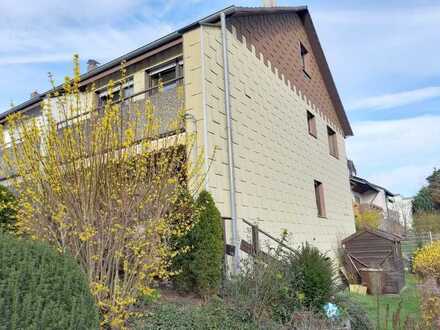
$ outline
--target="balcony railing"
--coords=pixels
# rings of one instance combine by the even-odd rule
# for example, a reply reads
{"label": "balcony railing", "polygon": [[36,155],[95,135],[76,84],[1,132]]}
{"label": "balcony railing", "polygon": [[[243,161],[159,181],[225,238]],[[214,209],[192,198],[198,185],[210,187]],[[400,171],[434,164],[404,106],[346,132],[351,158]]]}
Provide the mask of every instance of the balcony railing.
{"label": "balcony railing", "polygon": [[[9,178],[11,178],[17,175],[17,171],[9,166],[10,165],[6,163],[4,159],[4,155],[6,154],[12,164],[14,163],[13,158],[14,157],[15,157],[14,147],[13,147],[12,143],[8,143],[8,144],[3,146],[0,150],[0,181]],[[18,156],[21,152],[20,148],[21,144],[16,144],[17,152]]]}
{"label": "balcony railing", "polygon": [[[136,135],[136,140],[140,141],[146,137],[142,135],[147,121],[146,102],[148,99],[153,107],[154,117],[158,122],[158,132],[155,132],[160,136],[165,136],[184,131],[184,124],[183,119],[176,127],[175,123],[178,118],[178,113],[184,108],[183,83],[183,77],[168,81],[159,86],[153,87],[123,98],[112,103],[115,104],[120,104],[121,118],[121,131],[125,130],[133,120],[137,120]],[[62,121],[57,124],[57,129],[59,134],[63,134],[63,130],[71,125],[76,124],[82,125],[86,136],[91,129],[89,116],[89,111]],[[3,159],[4,152],[12,153],[12,146],[3,146],[0,150],[0,180],[4,180],[15,175],[14,171],[5,171],[5,165]],[[104,105],[93,110],[101,114],[104,114]]]}
{"label": "balcony railing", "polygon": [[[183,78],[182,77],[165,82],[161,87],[157,86],[127,97],[122,100],[121,109],[123,116],[122,120],[128,122],[136,119],[139,121],[138,126],[140,132],[146,123],[146,100],[150,100],[154,113],[154,117],[158,122],[160,135],[165,135],[172,131],[179,130],[183,130],[184,126],[184,121],[180,122],[178,127],[176,127],[175,122],[178,117],[178,113],[184,108],[183,83]],[[140,118],[136,118],[137,114],[140,114]]]}
{"label": "balcony railing", "polygon": [[[179,78],[164,82],[161,87],[157,86],[142,91],[115,101],[111,104],[120,104],[122,128],[127,127],[129,122],[135,120],[139,120],[138,127],[140,132],[146,123],[146,102],[148,99],[153,107],[155,121],[157,119],[159,126],[159,134],[167,134],[171,129],[172,124],[177,118],[178,113],[184,107],[184,98],[183,93],[178,92],[183,90],[183,76]],[[70,126],[70,122],[74,122],[80,117],[86,116],[91,112],[86,112],[79,115],[62,121],[58,123],[58,128],[61,133],[64,127]],[[106,106],[102,105],[97,107],[95,111],[103,114]],[[182,122],[179,129],[184,129],[184,123]],[[84,119],[84,125],[87,125],[87,119]],[[136,118],[139,113],[141,118]]]}

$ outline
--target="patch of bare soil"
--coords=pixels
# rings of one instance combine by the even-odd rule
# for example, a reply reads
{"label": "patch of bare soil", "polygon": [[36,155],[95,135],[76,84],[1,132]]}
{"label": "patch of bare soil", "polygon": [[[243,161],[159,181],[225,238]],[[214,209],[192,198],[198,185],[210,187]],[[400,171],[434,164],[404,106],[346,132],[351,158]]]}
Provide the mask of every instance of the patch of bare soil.
{"label": "patch of bare soil", "polygon": [[203,304],[203,301],[197,294],[193,293],[182,293],[170,287],[160,287],[158,290],[160,294],[160,298],[159,300],[160,302],[169,303],[185,304],[195,305],[199,306]]}

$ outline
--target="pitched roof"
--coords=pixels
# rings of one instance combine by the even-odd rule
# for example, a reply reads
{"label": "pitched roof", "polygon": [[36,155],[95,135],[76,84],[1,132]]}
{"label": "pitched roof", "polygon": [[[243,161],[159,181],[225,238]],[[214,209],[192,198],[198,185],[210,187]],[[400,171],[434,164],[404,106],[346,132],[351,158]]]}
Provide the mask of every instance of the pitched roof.
{"label": "pitched roof", "polygon": [[[348,136],[354,135],[338,93],[331,73],[308,10],[307,6],[271,7],[251,7],[229,6],[190,24],[150,43],[104,64],[91,71],[81,75],[80,80],[83,81],[91,78],[112,68],[119,66],[122,61],[127,61],[181,37],[186,32],[206,23],[214,23],[219,21],[222,12],[227,16],[240,15],[255,15],[268,14],[291,13],[296,13],[302,16],[307,33],[317,57],[318,63],[337,113],[338,118],[340,121],[345,135]],[[41,101],[51,91],[47,91],[0,114],[0,121],[3,121],[7,115],[15,112],[28,110]]]}
{"label": "pitched roof", "polygon": [[354,176],[350,177],[350,179],[352,185],[354,184],[359,185],[365,187],[366,190],[370,189],[375,191],[379,191],[382,190],[385,192],[386,196],[390,196],[391,197],[395,196],[395,194],[391,192],[387,189],[383,187],[372,183],[360,177]]}

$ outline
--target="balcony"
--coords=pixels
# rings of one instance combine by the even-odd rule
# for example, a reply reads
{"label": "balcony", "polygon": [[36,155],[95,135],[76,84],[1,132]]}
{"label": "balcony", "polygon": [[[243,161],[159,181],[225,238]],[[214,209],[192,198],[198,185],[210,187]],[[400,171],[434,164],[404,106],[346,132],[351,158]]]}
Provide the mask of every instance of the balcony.
{"label": "balcony", "polygon": [[157,86],[127,97],[122,101],[121,108],[123,115],[123,121],[135,120],[136,114],[141,113],[140,124],[142,125],[138,128],[141,130],[146,122],[145,113],[146,115],[146,101],[149,100],[153,108],[154,116],[155,120],[157,120],[159,125],[159,135],[166,135],[176,130],[181,131],[184,129],[184,124],[183,120],[176,128],[176,121],[179,113],[184,109],[183,81],[183,76],[166,82],[160,87]]}
{"label": "balcony", "polygon": [[[10,143],[9,143],[1,148],[0,149],[0,181],[5,180],[9,178],[11,178],[17,175],[17,171],[14,169],[10,168],[6,162],[4,160],[4,156],[6,153],[11,161],[12,161],[12,157],[14,157],[14,153],[12,144]],[[20,144],[17,145],[18,153],[20,153]]]}
{"label": "balcony", "polygon": [[[184,108],[183,83],[183,77],[164,82],[161,87],[154,87],[119,99],[119,93],[113,96],[114,101],[111,103],[120,105],[121,119],[121,130],[126,129],[131,121],[137,120],[136,135],[136,139],[139,140],[143,139],[142,133],[145,127],[147,121],[146,116],[147,111],[146,107],[148,100],[153,108],[154,119],[158,121],[158,136],[168,135],[176,131],[183,131],[184,125],[183,121],[176,127],[175,123],[179,112]],[[89,125],[90,121],[89,116],[90,112],[85,113],[62,121],[57,124],[59,133],[62,134],[63,130],[74,122],[80,121],[86,132],[90,130]],[[100,105],[96,110],[99,115],[103,115],[105,110],[105,105]],[[83,121],[79,117],[84,117]]]}
{"label": "balcony", "polygon": [[[154,87],[132,95],[128,96],[121,100],[114,101],[115,104],[120,104],[121,117],[121,130],[127,129],[129,121],[135,120],[138,115],[136,133],[136,140],[139,141],[145,138],[143,133],[146,123],[146,104],[148,99],[153,107],[155,121],[156,119],[159,125],[157,134],[162,137],[184,131],[184,123],[183,119],[177,126],[176,121],[178,114],[184,107],[183,82],[183,77],[180,77],[166,82],[160,87]],[[65,129],[74,123],[82,125],[85,132],[90,131],[90,112],[61,121],[57,125],[58,134],[62,134]],[[5,180],[17,174],[12,170],[7,170],[3,160],[3,153],[12,153],[12,146],[6,145],[0,148],[0,180]],[[96,111],[102,115],[104,112],[104,107],[97,107]]]}

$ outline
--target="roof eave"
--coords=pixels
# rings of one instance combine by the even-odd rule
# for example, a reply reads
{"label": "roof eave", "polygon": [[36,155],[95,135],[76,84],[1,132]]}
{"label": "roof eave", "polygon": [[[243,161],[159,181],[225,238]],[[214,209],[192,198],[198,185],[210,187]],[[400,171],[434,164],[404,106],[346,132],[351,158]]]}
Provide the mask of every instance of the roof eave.
{"label": "roof eave", "polygon": [[[80,76],[80,81],[84,81],[110,69],[121,64],[122,61],[126,60],[126,61],[136,57],[148,51],[161,46],[182,36],[183,33],[192,29],[204,23],[211,23],[219,20],[222,12],[229,16],[235,12],[237,7],[233,6],[229,6],[221,10],[192,23],[169,34],[153,41],[143,46],[104,64],[91,71],[85,73]],[[52,90],[49,90],[31,99],[9,109],[1,114],[0,115],[0,123],[4,121],[6,117],[13,113],[27,109],[37,103],[41,102]],[[62,88],[62,84],[55,88],[58,89]]]}
{"label": "roof eave", "polygon": [[[181,37],[184,33],[205,23],[212,23],[217,22],[220,18],[221,12],[228,16],[233,15],[262,14],[286,12],[296,12],[303,13],[310,23],[310,27],[313,35],[316,40],[320,57],[323,59],[324,73],[327,78],[327,82],[331,90],[335,104],[337,108],[338,117],[341,122],[342,127],[345,137],[354,135],[338,93],[321,45],[309,13],[307,6],[285,7],[238,7],[232,5],[216,12],[186,26],[135,50],[106,63],[91,71],[80,76],[80,81],[83,81],[101,73],[118,65],[123,61],[131,59],[153,49],[172,41],[177,38]],[[4,121],[7,116],[15,112],[25,110],[31,106],[43,100],[50,91],[46,91],[38,96],[6,111],[0,115],[0,123]],[[56,88],[62,88],[61,85]]]}
{"label": "roof eave", "polygon": [[308,37],[316,43],[314,49],[315,53],[320,61],[322,65],[319,65],[323,71],[322,72],[326,84],[329,89],[330,98],[332,99],[332,102],[336,109],[337,115],[342,127],[344,133],[344,137],[353,136],[354,134],[349,121],[340,97],[332,74],[324,53],[323,49],[318,36],[312,19],[309,11],[306,7],[302,12],[303,16],[303,23],[305,26],[307,23],[309,30],[306,26],[306,31],[310,30],[311,34]]}

